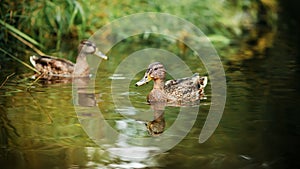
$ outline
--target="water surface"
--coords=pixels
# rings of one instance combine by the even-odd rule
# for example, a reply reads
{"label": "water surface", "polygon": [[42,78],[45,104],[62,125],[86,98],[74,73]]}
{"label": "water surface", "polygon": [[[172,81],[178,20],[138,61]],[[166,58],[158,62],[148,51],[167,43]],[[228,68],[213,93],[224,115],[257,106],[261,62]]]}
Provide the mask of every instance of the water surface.
{"label": "water surface", "polygon": [[[144,123],[153,120],[155,114],[145,100],[147,94],[151,89],[152,83],[137,89],[134,84],[139,78],[143,76],[143,72],[138,73],[131,83],[128,93],[118,93],[115,97],[128,98],[133,105],[125,107],[116,107],[111,94],[112,90],[111,85],[113,80],[121,80],[126,78],[126,74],[114,74],[115,69],[126,56],[140,47],[128,50],[128,46],[132,45],[125,42],[119,44],[108,54],[115,57],[106,62],[101,62],[94,78],[96,89],[78,89],[77,100],[73,100],[74,90],[72,83],[52,84],[33,83],[29,80],[24,80],[16,75],[11,77],[0,90],[0,118],[1,129],[0,136],[1,145],[0,160],[1,168],[128,168],[297,168],[297,154],[295,150],[299,145],[299,111],[300,95],[298,82],[299,76],[299,61],[297,57],[293,39],[280,29],[273,47],[269,49],[263,58],[255,58],[234,65],[224,60],[227,82],[227,100],[223,116],[215,132],[206,142],[199,144],[198,138],[207,116],[211,103],[211,97],[210,84],[206,88],[207,99],[201,102],[195,123],[186,137],[172,149],[163,153],[153,156],[160,148],[153,146],[146,147],[141,143],[135,143],[132,138],[151,138]],[[165,107],[164,112],[165,127],[164,132],[165,134],[176,120],[180,111],[180,107]],[[201,63],[195,64],[196,56],[182,56],[185,62],[191,67],[192,71],[206,75],[206,71]],[[105,124],[107,124],[120,133],[114,142],[106,140]],[[159,135],[157,139],[163,144],[168,141],[161,139]]]}

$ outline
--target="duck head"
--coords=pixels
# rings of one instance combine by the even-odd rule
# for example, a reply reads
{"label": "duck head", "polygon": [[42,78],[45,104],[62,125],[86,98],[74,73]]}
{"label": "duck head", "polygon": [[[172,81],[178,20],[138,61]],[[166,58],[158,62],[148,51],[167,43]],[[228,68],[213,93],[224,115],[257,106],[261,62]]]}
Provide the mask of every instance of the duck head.
{"label": "duck head", "polygon": [[78,52],[84,55],[94,54],[98,56],[103,59],[107,60],[109,58],[101,52],[102,51],[99,51],[95,44],[93,42],[86,40],[82,40],[84,41],[81,41],[78,48]]}
{"label": "duck head", "polygon": [[159,62],[155,62],[151,64],[150,64],[147,69],[143,78],[134,85],[136,86],[140,86],[145,84],[152,80],[156,81],[157,80],[165,81],[166,71],[163,65]]}

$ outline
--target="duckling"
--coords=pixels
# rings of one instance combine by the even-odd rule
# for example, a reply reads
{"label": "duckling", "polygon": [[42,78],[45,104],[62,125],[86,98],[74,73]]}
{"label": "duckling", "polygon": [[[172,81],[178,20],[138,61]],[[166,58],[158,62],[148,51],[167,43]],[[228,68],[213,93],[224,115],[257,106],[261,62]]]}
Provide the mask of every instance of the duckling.
{"label": "duckling", "polygon": [[207,84],[207,76],[201,77],[196,72],[193,76],[180,79],[165,81],[166,71],[163,64],[159,62],[156,62],[149,65],[147,69],[143,78],[134,85],[140,86],[145,84],[152,80],[155,82],[153,88],[146,98],[149,103],[161,102],[181,104],[198,101],[204,98],[204,89]]}
{"label": "duckling", "polygon": [[88,77],[90,73],[89,66],[86,60],[86,56],[94,54],[106,60],[109,58],[98,50],[96,46],[93,42],[86,40],[84,40],[80,42],[78,49],[78,55],[76,60],[76,64],[68,60],[51,56],[31,56],[30,59],[31,64],[41,73],[39,78],[50,80],[54,77],[64,78],[71,77]]}

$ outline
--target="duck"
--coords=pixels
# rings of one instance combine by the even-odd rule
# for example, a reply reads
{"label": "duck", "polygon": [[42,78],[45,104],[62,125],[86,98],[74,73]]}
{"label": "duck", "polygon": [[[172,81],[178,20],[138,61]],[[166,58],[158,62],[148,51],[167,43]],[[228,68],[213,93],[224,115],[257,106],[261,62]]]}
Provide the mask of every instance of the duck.
{"label": "duck", "polygon": [[81,77],[89,77],[90,75],[90,71],[89,66],[86,59],[88,55],[96,55],[105,60],[109,59],[108,58],[108,57],[98,50],[98,49],[94,43],[88,40],[82,40],[79,45],[78,48],[78,55],[75,63],[65,59],[47,55],[39,56],[30,56],[30,62],[34,67],[40,73],[36,75],[40,78],[48,80],[60,78]]}
{"label": "duck", "polygon": [[199,73],[195,73],[190,77],[186,77],[184,78],[165,81],[166,77],[166,70],[163,64],[159,62],[154,62],[149,65],[147,69],[143,78],[137,82],[136,82],[135,86],[141,86],[153,80],[154,82],[153,88],[147,96],[147,102],[151,104],[151,103],[155,103],[159,102],[181,104],[194,103],[198,101],[202,100],[206,98],[204,94],[204,89],[207,84],[208,79],[207,76],[199,76]]}

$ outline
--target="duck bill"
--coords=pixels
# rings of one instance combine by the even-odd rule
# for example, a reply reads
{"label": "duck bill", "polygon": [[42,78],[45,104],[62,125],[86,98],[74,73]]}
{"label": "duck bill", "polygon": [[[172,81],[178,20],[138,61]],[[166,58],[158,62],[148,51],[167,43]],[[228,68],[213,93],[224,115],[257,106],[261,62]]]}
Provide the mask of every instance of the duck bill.
{"label": "duck bill", "polygon": [[136,86],[140,86],[145,84],[152,80],[153,79],[149,76],[150,75],[146,73],[144,77],[134,85]]}
{"label": "duck bill", "polygon": [[95,55],[96,55],[105,60],[108,60],[108,57],[102,53],[102,52],[97,49],[96,50]]}

